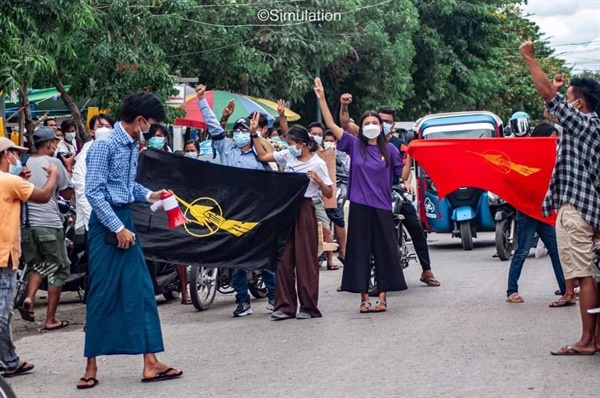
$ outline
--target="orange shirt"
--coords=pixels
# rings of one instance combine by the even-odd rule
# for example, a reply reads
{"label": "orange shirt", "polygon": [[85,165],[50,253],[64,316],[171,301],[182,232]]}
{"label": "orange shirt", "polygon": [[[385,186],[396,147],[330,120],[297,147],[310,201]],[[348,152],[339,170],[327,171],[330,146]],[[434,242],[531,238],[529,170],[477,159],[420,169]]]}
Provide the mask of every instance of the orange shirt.
{"label": "orange shirt", "polygon": [[0,171],[0,225],[2,226],[0,230],[0,267],[4,268],[8,267],[8,261],[10,256],[13,269],[17,269],[20,255],[21,225],[20,217],[21,211],[21,201],[27,201],[33,192],[35,186],[20,177],[16,176]]}

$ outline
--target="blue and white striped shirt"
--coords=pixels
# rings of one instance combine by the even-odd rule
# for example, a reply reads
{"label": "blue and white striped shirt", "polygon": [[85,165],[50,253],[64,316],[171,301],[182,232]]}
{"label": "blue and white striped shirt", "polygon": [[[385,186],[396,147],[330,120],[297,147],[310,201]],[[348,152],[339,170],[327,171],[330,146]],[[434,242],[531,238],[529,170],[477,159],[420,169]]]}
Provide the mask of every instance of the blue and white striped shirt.
{"label": "blue and white striped shirt", "polygon": [[[257,157],[252,148],[246,152],[242,152],[240,148],[226,138],[213,141],[216,149],[220,156],[220,163],[223,165],[249,169],[264,170],[264,166],[258,161]],[[207,129],[211,137],[223,135],[224,131],[206,100],[204,99],[198,102],[202,115],[207,126]]]}
{"label": "blue and white striped shirt", "polygon": [[85,183],[85,194],[93,210],[102,224],[113,232],[118,232],[125,227],[116,215],[111,206],[119,206],[126,205],[135,201],[146,203],[151,193],[148,189],[139,184],[135,180],[137,170],[139,150],[139,141],[126,134],[119,121],[114,127],[113,131],[106,136],[95,141],[89,149],[86,159],[87,171]]}

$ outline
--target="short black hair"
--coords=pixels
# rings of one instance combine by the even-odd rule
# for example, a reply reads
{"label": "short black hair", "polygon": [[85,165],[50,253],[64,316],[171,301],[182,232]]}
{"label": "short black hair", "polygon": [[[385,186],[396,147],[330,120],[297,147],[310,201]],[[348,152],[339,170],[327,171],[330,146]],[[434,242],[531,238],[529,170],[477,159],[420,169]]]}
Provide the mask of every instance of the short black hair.
{"label": "short black hair", "polygon": [[141,116],[148,120],[151,118],[158,122],[164,121],[166,117],[166,113],[164,105],[157,96],[149,92],[138,92],[129,95],[123,99],[121,108],[120,119],[126,123],[130,123],[134,121],[136,117]]}
{"label": "short black hair", "polygon": [[[268,126],[268,119],[266,114],[261,113],[259,114],[258,127],[262,129],[266,126]],[[252,120],[254,113],[251,113],[248,117],[249,120]]]}
{"label": "short black hair", "polygon": [[588,109],[596,112],[600,111],[599,107],[600,101],[600,83],[596,80],[592,78],[586,77],[575,77],[570,81],[570,85],[573,89],[573,93],[576,98],[581,98],[585,102]]}
{"label": "short black hair", "polygon": [[396,113],[394,108],[390,106],[386,105],[381,105],[383,106],[379,106],[377,110],[377,113],[381,113],[391,115],[395,121],[396,117]]}
{"label": "short black hair", "polygon": [[57,122],[56,121],[55,118],[48,118],[44,120],[43,123],[44,126],[48,126],[48,122],[53,121]]}
{"label": "short black hair", "polygon": [[94,116],[90,119],[89,126],[88,126],[91,131],[97,120],[102,119],[106,120],[111,126],[112,127],[114,127],[115,122],[114,121],[109,115],[100,113]]}
{"label": "short black hair", "polygon": [[337,138],[334,133],[330,130],[326,130],[323,135],[323,139],[325,139],[325,138],[330,136],[334,138],[334,140],[338,141],[337,140]]}
{"label": "short black hair", "polygon": [[316,127],[321,128],[321,129],[324,133],[326,129],[325,127],[322,123],[318,122],[313,122],[308,125],[308,129],[309,131],[314,127]]}
{"label": "short black hair", "polygon": [[62,132],[64,132],[68,130],[68,129],[72,127],[76,129],[77,131],[77,126],[75,122],[74,121],[69,119],[70,120],[65,120],[61,123],[60,128]]}
{"label": "short black hair", "polygon": [[539,124],[531,131],[530,137],[550,137],[555,131],[558,135],[558,131],[554,125],[549,123],[544,122]]}
{"label": "short black hair", "polygon": [[200,151],[199,144],[199,142],[194,140],[187,140],[184,145],[184,150],[187,145],[194,145],[197,150]]}
{"label": "short black hair", "polygon": [[310,135],[308,129],[307,129],[300,125],[293,125],[289,130],[287,136],[295,142],[302,143],[306,144],[310,152],[314,152],[318,150],[319,146],[315,140],[313,136]]}
{"label": "short black hair", "polygon": [[147,140],[155,136],[158,131],[161,131],[165,137],[169,137],[169,130],[166,125],[158,123],[150,125],[150,128],[147,133],[144,133],[144,139]]}

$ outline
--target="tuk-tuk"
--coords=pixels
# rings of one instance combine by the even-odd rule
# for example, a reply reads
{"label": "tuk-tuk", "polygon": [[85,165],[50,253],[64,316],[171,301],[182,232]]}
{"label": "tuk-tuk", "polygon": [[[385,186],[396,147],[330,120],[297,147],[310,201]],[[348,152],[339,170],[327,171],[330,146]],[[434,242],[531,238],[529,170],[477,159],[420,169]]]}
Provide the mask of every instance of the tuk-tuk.
{"label": "tuk-tuk", "polygon": [[[448,195],[443,199],[439,200],[435,186],[423,168],[415,164],[417,180],[418,211],[424,228],[427,232],[446,233],[452,233],[452,237],[460,237],[464,250],[473,250],[473,239],[479,231],[495,231],[495,220],[489,208],[487,191],[468,187],[461,188]],[[482,138],[503,137],[503,124],[501,118],[490,112],[478,111],[474,112],[446,113],[429,115],[418,120],[415,126],[416,139],[460,138]],[[452,161],[451,155],[446,159],[440,159],[440,161]]]}

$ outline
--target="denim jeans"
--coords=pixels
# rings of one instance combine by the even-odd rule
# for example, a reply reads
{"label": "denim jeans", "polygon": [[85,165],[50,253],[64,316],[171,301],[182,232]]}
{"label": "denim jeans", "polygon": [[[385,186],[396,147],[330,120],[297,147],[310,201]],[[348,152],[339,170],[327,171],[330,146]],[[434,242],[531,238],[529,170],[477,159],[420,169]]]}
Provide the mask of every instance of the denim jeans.
{"label": "denim jeans", "polygon": [[[234,269],[232,272],[232,286],[236,293],[236,302],[250,302],[250,295],[248,291],[248,280],[247,271],[240,269]],[[263,269],[262,274],[263,281],[268,291],[267,295],[269,300],[274,300],[275,296],[275,272]]]}
{"label": "denim jeans", "polygon": [[519,212],[517,214],[517,248],[512,258],[509,271],[507,296],[518,292],[518,281],[525,261],[530,251],[535,232],[537,232],[540,238],[546,247],[550,256],[554,272],[560,290],[564,295],[565,289],[565,280],[559,257],[556,236],[556,231],[554,227]]}
{"label": "denim jeans", "polygon": [[0,368],[11,369],[17,368],[19,363],[19,358],[15,351],[15,347],[12,341],[12,320],[13,314],[12,301],[17,281],[16,271],[5,267],[0,269]]}

